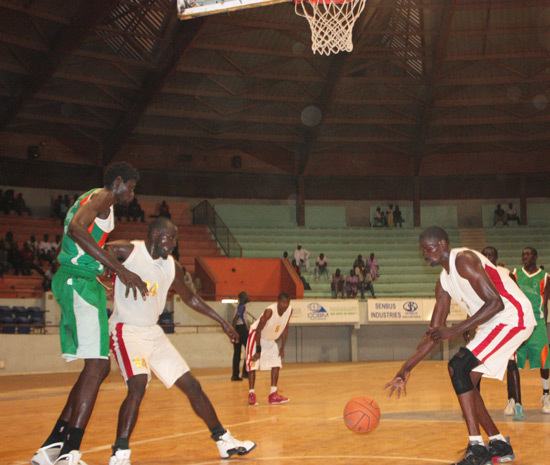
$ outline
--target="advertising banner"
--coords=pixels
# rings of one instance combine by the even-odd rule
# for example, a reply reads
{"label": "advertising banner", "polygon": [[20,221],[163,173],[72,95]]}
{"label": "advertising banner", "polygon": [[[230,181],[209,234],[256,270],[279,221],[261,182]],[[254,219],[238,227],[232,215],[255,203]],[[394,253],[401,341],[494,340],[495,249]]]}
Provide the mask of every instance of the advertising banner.
{"label": "advertising banner", "polygon": [[360,319],[359,312],[359,303],[357,299],[343,300],[336,299],[334,300],[294,300],[290,303],[293,309],[293,314],[290,321],[291,324],[354,324],[359,323]]}
{"label": "advertising banner", "polygon": [[425,321],[424,314],[424,299],[369,299],[367,308],[368,312],[368,322],[401,322],[405,323]]}

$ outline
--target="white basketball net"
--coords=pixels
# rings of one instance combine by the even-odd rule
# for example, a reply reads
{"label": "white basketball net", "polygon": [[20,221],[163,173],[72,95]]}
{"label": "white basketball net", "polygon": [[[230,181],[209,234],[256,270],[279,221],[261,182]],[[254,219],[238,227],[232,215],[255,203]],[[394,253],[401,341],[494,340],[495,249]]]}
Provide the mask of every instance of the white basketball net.
{"label": "white basketball net", "polygon": [[312,51],[328,55],[342,51],[352,52],[353,48],[353,43],[352,39],[353,27],[355,22],[365,7],[366,0],[315,0],[297,0],[295,3],[295,10],[297,14],[306,18],[310,25],[312,33]]}

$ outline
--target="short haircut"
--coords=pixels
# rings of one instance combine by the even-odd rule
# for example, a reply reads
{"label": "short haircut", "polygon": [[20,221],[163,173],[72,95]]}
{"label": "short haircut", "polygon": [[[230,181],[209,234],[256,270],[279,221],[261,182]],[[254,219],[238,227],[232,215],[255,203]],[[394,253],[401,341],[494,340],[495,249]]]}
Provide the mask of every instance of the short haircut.
{"label": "short haircut", "polygon": [[530,246],[526,247],[522,250],[528,249],[531,250],[531,251],[533,255],[538,257],[538,253],[536,249],[534,247]]}
{"label": "short haircut", "polygon": [[424,232],[420,234],[419,239],[421,241],[425,239],[436,239],[437,241],[444,240],[448,243],[450,243],[449,237],[446,231],[440,227],[436,226],[429,226]]}
{"label": "short haircut", "polygon": [[291,299],[289,294],[285,292],[283,292],[278,295],[278,301],[282,299],[290,300]]}
{"label": "short haircut", "polygon": [[495,257],[499,258],[498,257],[498,250],[494,247],[490,246],[486,246],[482,251],[482,254],[485,255],[485,252],[490,250],[491,251],[494,253]]}
{"label": "short haircut", "polygon": [[136,169],[130,164],[126,162],[118,162],[110,165],[106,170],[104,176],[104,185],[110,188],[119,175],[125,183],[132,179],[137,181],[141,178],[137,169]]}
{"label": "short haircut", "polygon": [[168,230],[168,228],[175,225],[171,220],[165,217],[158,217],[151,222],[148,229],[148,237],[152,237],[151,236],[154,231],[164,231]]}

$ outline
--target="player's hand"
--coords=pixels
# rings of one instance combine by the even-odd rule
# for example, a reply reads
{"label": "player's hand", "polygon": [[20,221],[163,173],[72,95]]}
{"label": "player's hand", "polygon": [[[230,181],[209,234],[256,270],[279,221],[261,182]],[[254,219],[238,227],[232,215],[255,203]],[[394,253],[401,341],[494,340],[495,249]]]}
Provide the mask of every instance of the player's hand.
{"label": "player's hand", "polygon": [[136,274],[124,267],[121,267],[121,269],[117,270],[117,275],[120,280],[126,285],[126,290],[125,297],[127,298],[129,294],[130,290],[133,290],[134,300],[137,300],[137,292],[139,291],[144,301],[149,294],[146,283]]}
{"label": "player's hand", "polygon": [[238,334],[232,326],[227,323],[224,322],[222,325],[223,330],[230,339],[232,343],[238,343],[239,341],[239,336]]}
{"label": "player's hand", "polygon": [[465,331],[463,334],[463,338],[466,343],[470,342],[471,338],[471,336],[470,331]]}
{"label": "player's hand", "polygon": [[260,358],[260,353],[257,352],[252,355],[251,360],[252,361],[254,362],[259,360]]}
{"label": "player's hand", "polygon": [[384,386],[384,390],[390,388],[388,392],[388,397],[391,397],[395,390],[398,400],[401,395],[406,396],[406,384],[408,379],[410,375],[410,372],[405,372],[404,374],[398,373],[395,378]]}
{"label": "player's hand", "polygon": [[438,343],[444,340],[452,338],[454,334],[452,330],[443,326],[438,326],[440,327],[430,328],[426,333],[434,343]]}

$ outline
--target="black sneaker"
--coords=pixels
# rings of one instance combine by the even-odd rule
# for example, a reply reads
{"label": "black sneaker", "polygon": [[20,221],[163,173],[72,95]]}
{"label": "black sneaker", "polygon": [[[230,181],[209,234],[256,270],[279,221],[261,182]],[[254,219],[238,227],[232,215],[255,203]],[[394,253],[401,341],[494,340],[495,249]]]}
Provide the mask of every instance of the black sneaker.
{"label": "black sneaker", "polygon": [[488,447],[488,451],[491,457],[493,463],[502,463],[509,462],[515,459],[515,456],[512,448],[509,442],[509,438],[506,438],[506,441],[499,440],[495,439],[490,441]]}
{"label": "black sneaker", "polygon": [[457,462],[452,465],[484,465],[491,464],[491,456],[485,445],[476,443],[469,443],[464,457],[461,461]]}

